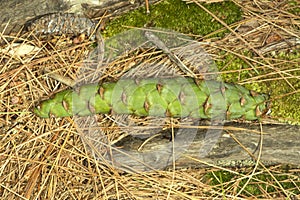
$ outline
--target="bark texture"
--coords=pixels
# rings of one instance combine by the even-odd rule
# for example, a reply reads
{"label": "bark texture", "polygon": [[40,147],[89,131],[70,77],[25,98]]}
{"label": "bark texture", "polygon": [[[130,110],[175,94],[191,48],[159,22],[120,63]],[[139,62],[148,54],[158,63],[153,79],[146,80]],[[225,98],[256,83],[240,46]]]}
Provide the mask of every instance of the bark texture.
{"label": "bark texture", "polygon": [[[196,136],[191,144],[179,143],[181,148],[176,150],[180,151],[184,149],[183,154],[179,154],[176,163],[176,167],[198,166],[196,167],[209,166],[204,162],[226,166],[237,166],[254,165],[253,158],[236,142],[238,141],[252,153],[257,157],[259,150],[260,135],[250,130],[260,130],[259,126],[255,125],[250,125],[246,127],[240,124],[231,124],[236,128],[242,128],[237,131],[223,129],[221,133],[216,132],[214,137],[210,138],[217,138],[217,143],[213,145],[211,150],[206,156],[200,151],[208,141],[210,137],[206,137],[207,129],[199,129]],[[41,15],[57,12],[82,12],[91,17],[101,16],[106,10],[110,16],[117,16],[127,11],[144,5],[144,0],[139,0],[132,4],[127,0],[103,0],[97,5],[91,5],[88,0],[84,2],[86,4],[80,5],[84,1],[74,0],[9,0],[0,0],[1,5],[0,26],[0,30],[2,34],[8,34],[18,32],[22,26],[27,21]],[[269,164],[282,163],[300,165],[300,130],[299,126],[282,125],[263,125],[263,136],[261,158],[262,161]],[[169,145],[167,150],[156,153],[146,154],[136,150],[144,141],[138,138],[131,137],[119,143],[123,148],[131,151],[132,155],[136,155],[148,163],[152,161],[152,167],[163,167],[172,165],[172,152]],[[114,150],[112,155],[112,159],[131,168],[145,170],[150,169],[140,163],[127,158],[122,152]],[[168,139],[162,138],[156,138],[150,141],[142,148],[142,152],[150,152],[159,149],[165,148],[166,144],[171,144]],[[187,129],[183,129],[180,133],[177,134],[176,138],[187,137],[191,130]],[[193,160],[189,157],[199,158],[201,162]],[[151,5],[159,0],[149,0]],[[227,133],[231,133],[237,139],[235,140]]]}
{"label": "bark texture", "polygon": [[[189,138],[191,129],[183,129],[176,135],[174,151],[172,144],[168,139],[162,137],[158,137],[148,141],[139,152],[138,149],[144,141],[138,138],[133,137],[129,137],[118,143],[119,147],[123,147],[124,151],[114,150],[112,156],[114,163],[124,169],[129,170],[137,170],[146,171],[154,168],[155,169],[167,167],[172,167],[173,157],[176,156],[176,167],[208,167],[211,165],[235,167],[245,167],[254,166],[260,154],[260,145],[262,145],[261,153],[259,161],[265,165],[284,164],[300,166],[300,126],[278,125],[262,125],[263,135],[259,134],[260,130],[260,125],[250,124],[246,125],[237,123],[231,123],[217,129],[198,129],[197,134],[194,138]],[[194,139],[190,144],[186,139]]]}
{"label": "bark texture", "polygon": [[[37,17],[43,15],[50,13],[62,12],[82,14],[90,18],[100,17],[105,13],[109,18],[118,16],[124,13],[129,11],[140,7],[145,5],[145,0],[128,1],[130,0],[102,0],[97,4],[92,0],[28,0],[14,0],[8,1],[4,0],[0,0],[1,5],[0,12],[1,10],[0,21],[0,31],[5,34],[17,33],[27,21]],[[160,0],[149,0],[149,3],[152,4],[157,2]]]}

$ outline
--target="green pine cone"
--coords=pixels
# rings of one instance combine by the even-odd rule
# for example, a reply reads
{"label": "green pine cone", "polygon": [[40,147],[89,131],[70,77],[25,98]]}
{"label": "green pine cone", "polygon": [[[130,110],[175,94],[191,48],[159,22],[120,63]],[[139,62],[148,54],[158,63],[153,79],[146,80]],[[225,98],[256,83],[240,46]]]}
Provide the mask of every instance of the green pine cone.
{"label": "green pine cone", "polygon": [[190,78],[174,78],[172,79],[144,79],[140,80],[126,79],[122,79],[117,82],[104,83],[101,85],[94,84],[84,85],[79,88],[79,91],[67,90],[58,93],[51,99],[42,102],[39,106],[34,109],[34,113],[38,116],[44,118],[74,116],[72,115],[85,116],[99,113],[106,114],[110,113],[123,114],[131,114],[139,116],[179,117],[188,117],[200,119],[220,118],[221,119],[236,119],[241,118],[247,120],[255,120],[260,118],[268,111],[267,96],[263,94],[257,94],[239,85],[219,82],[215,81],[196,81]]}

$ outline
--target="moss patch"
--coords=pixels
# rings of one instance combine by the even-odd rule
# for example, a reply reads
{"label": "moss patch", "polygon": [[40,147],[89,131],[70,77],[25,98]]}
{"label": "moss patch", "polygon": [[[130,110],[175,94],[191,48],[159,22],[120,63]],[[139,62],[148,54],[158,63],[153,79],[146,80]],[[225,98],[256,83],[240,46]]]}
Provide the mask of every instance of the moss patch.
{"label": "moss patch", "polygon": [[[269,60],[272,62],[279,72],[281,71],[282,76],[279,75],[275,70],[269,68],[256,66],[252,68],[246,61],[235,55],[225,52],[220,52],[220,59],[216,63],[220,71],[224,72],[221,77],[223,81],[239,83],[248,82],[247,79],[251,80],[252,77],[261,76],[263,77],[245,84],[245,87],[260,93],[270,94],[271,103],[271,111],[272,109],[271,117],[282,122],[293,124],[300,124],[300,111],[299,107],[300,103],[300,82],[296,77],[300,76],[299,64],[300,52],[297,50],[293,52],[286,52],[274,53]],[[243,56],[253,58],[252,52],[245,51]],[[262,61],[260,62],[264,63],[266,62]],[[284,71],[288,71],[285,74]]]}
{"label": "moss patch", "polygon": [[[287,122],[293,124],[300,124],[300,111],[299,107],[300,103],[300,84],[299,79],[295,78],[300,76],[299,64],[300,56],[300,51],[290,53],[286,53],[282,52],[275,57],[275,59],[289,61],[279,67],[285,70],[289,70],[289,75],[282,74],[287,79],[281,79],[274,81],[270,84],[266,85],[269,89],[271,94],[271,98],[275,98],[272,105],[273,116],[279,117],[279,121]],[[279,75],[277,75],[277,78],[280,77]],[[291,75],[294,78],[290,78]]]}
{"label": "moss patch", "polygon": [[[203,36],[215,32],[211,37],[223,37],[227,31],[217,31],[224,27],[219,23],[210,15],[194,4],[187,4],[180,0],[165,0],[160,3],[155,5],[151,5],[151,12],[148,16],[144,8],[133,11],[113,20],[107,24],[106,29],[103,33],[104,37],[111,37],[128,29],[124,26],[139,27],[159,27],[177,31],[182,33]],[[300,92],[283,96],[294,91],[285,80],[280,80],[280,76],[276,75],[268,75],[263,78],[269,81],[256,82],[256,81],[244,85],[249,89],[262,93],[270,94],[272,101],[272,117],[280,119],[282,121],[292,123],[300,123],[300,112],[298,107],[300,104]],[[220,52],[221,58],[216,63],[220,71],[224,72],[229,71],[222,75],[222,79],[227,82],[238,82],[242,83],[248,79],[265,74],[271,73],[273,71],[262,66],[261,68],[254,63],[255,67],[251,67],[248,62],[232,54],[225,52]],[[227,24],[231,24],[242,19],[242,12],[240,8],[229,0],[225,2],[208,4],[203,4],[204,6]],[[299,51],[295,53],[279,54],[274,57],[274,59],[289,60],[293,63],[297,63],[296,59],[300,59]],[[299,14],[299,7],[297,1],[289,1],[290,9],[290,13]],[[278,66],[279,70],[283,70],[300,67],[295,64],[291,66],[290,62],[286,62],[285,66]],[[288,80],[296,90],[300,90],[299,81],[294,78]],[[243,54],[247,57],[253,58],[254,56],[251,51],[244,50]],[[299,70],[294,73],[295,76],[299,76]],[[282,99],[277,97],[282,95]]]}
{"label": "moss patch", "polygon": [[292,0],[290,1],[289,2],[290,7],[289,12],[297,16],[299,16],[300,14],[300,5],[299,1]]}
{"label": "moss patch", "polygon": [[[127,29],[123,26],[143,27],[146,26],[155,27],[159,27],[174,30],[181,33],[198,35],[202,36],[206,35],[223,27],[220,23],[214,20],[213,17],[204,11],[195,4],[187,4],[180,0],[166,0],[158,4],[151,6],[151,12],[148,16],[146,13],[145,8],[141,8],[132,12],[126,14],[121,17],[114,20],[107,24],[106,29],[103,33],[105,37],[110,37]],[[224,2],[220,3],[204,4],[204,6],[221,19],[228,24],[231,24],[241,19],[242,12],[238,6],[231,2]],[[218,33],[214,36],[223,36],[224,32]]]}
{"label": "moss patch", "polygon": [[[223,193],[225,189],[226,190],[235,191],[236,193],[240,192],[239,190],[244,187],[250,177],[245,177],[241,178],[241,175],[234,174],[227,171],[217,171],[215,172],[211,172],[205,175],[204,182],[216,187]],[[262,173],[263,174],[254,175],[245,187],[241,194],[246,197],[250,197],[255,196],[256,198],[263,197],[265,193],[275,193],[284,195],[283,191],[280,191],[278,183],[268,174]],[[295,195],[300,194],[298,187],[300,186],[300,182],[298,181],[297,176],[289,175],[273,174],[276,179],[281,185],[284,189]],[[291,182],[292,179],[295,182]]]}

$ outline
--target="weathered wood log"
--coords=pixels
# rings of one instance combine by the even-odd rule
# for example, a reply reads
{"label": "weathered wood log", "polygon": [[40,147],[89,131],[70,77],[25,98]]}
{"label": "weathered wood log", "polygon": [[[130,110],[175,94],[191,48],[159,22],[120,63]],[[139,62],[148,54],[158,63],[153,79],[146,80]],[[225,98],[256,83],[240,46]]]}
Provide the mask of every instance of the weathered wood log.
{"label": "weathered wood log", "polygon": [[[16,33],[22,28],[22,25],[26,23],[26,21],[30,20],[38,16],[43,15],[49,13],[62,12],[82,14],[88,17],[92,18],[101,16],[105,13],[109,17],[115,17],[120,15],[131,10],[138,8],[145,5],[145,0],[137,0],[133,1],[125,0],[107,0],[97,1],[100,3],[95,4],[96,1],[88,0],[83,1],[81,0],[12,0],[10,1],[0,0],[1,4],[0,27],[0,31],[5,34]],[[157,2],[160,0],[149,0],[149,3],[152,4]]]}
{"label": "weathered wood log", "polygon": [[[243,167],[254,166],[258,158],[260,162],[266,165],[283,164],[300,165],[300,127],[289,125],[262,125],[262,134],[260,134],[260,125],[232,123],[224,126],[215,127],[210,129],[198,129],[197,134],[194,138],[189,135],[192,129],[181,129],[180,133],[176,135],[174,151],[172,143],[168,138],[158,137],[148,141],[143,147],[141,151],[138,151],[139,146],[145,141],[138,138],[130,137],[118,143],[118,148],[113,148],[111,156],[113,164],[124,170],[131,171],[145,171],[153,169],[161,169],[167,167],[172,167],[173,159],[174,155],[176,158],[176,167],[208,167],[211,165],[237,167]],[[191,143],[187,140],[193,139]],[[259,148],[262,144],[262,149]]]}
{"label": "weathered wood log", "polygon": [[[239,130],[228,130],[228,125],[224,127],[221,133],[215,132],[211,132],[213,137],[205,136],[208,129],[199,129],[195,138],[188,138],[191,129],[184,129],[176,136],[179,142],[181,137],[182,141],[177,143],[180,148],[175,148],[175,154],[178,158],[176,161],[176,166],[181,167],[187,167],[191,166],[202,167],[209,166],[206,163],[214,164],[224,166],[243,166],[252,165],[256,162],[247,152],[254,153],[255,157],[258,157],[261,135],[252,131],[254,130],[259,132],[260,128],[258,125],[250,125],[245,127],[239,124],[230,124],[236,128],[244,128]],[[81,6],[82,1],[74,0],[13,0],[9,1],[1,0],[0,29],[1,33],[8,34],[12,32],[18,32],[25,22],[37,16],[48,13],[61,12],[79,12],[83,11],[86,15],[94,17],[99,16],[106,11],[108,15],[113,16],[119,15],[130,10],[144,5],[144,0],[133,1],[132,5],[129,0],[104,0],[98,5],[90,5],[88,0]],[[118,143],[123,148],[118,150],[114,149],[112,153],[112,159],[116,165],[126,165],[135,170],[139,169],[143,171],[152,168],[157,169],[172,165],[172,142],[165,138],[161,137],[156,137],[145,144],[140,152],[136,149],[145,141],[138,138],[131,138]],[[263,137],[262,144],[261,161],[266,164],[285,163],[289,164],[300,165],[300,130],[299,126],[282,125],[263,125]],[[209,138],[218,138],[217,143],[213,145],[213,149],[206,155],[201,157],[200,150],[204,148],[203,143],[207,143]],[[148,164],[148,167],[139,161],[133,159],[129,159],[124,153],[128,154],[132,157],[138,158],[142,161]],[[159,0],[149,0],[151,5]],[[248,149],[248,152],[239,145],[241,144]],[[190,145],[188,139],[193,139]],[[235,140],[229,134],[229,133],[237,139]],[[216,142],[212,139],[212,143]],[[237,141],[241,142],[238,145]]]}
{"label": "weathered wood log", "polygon": [[51,1],[43,0],[16,0],[8,1],[2,0],[1,2],[0,31],[5,34],[8,34],[12,32],[18,32],[22,26],[26,21],[43,14],[61,11],[67,10],[69,6],[62,0],[49,0]]}

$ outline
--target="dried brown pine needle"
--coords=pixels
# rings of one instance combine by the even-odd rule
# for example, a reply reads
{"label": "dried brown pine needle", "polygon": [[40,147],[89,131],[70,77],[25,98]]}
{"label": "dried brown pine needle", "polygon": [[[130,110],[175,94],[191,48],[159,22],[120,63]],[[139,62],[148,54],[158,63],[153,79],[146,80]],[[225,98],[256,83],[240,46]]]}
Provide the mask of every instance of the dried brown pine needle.
{"label": "dried brown pine needle", "polygon": [[[2,53],[0,59],[0,193],[1,199],[102,199],[159,199],[244,198],[286,198],[285,194],[294,199],[299,198],[299,169],[276,165],[267,168],[259,166],[254,172],[253,168],[230,168],[197,160],[192,168],[173,168],[140,173],[126,173],[114,167],[105,159],[95,158],[82,141],[72,118],[42,120],[31,113],[31,109],[42,99],[48,98],[51,94],[69,87],[60,82],[52,79],[42,72],[46,68],[62,76],[75,80],[90,49],[91,42],[85,41],[74,44],[70,38],[62,36],[51,40],[44,38],[35,38],[29,43],[39,48],[39,53],[16,57],[12,56],[7,53]],[[244,54],[245,44],[232,33],[221,39],[208,39],[205,48],[216,61],[226,59],[218,54],[220,50],[237,55],[251,66],[246,68],[228,69],[226,65],[219,74],[238,74],[240,83],[277,81],[282,79],[289,82],[300,77],[295,74],[300,68],[292,69],[286,66],[300,64],[281,58],[274,58],[264,50],[268,47],[286,41],[289,49],[297,48],[288,41],[299,39],[299,34],[294,27],[299,27],[299,17],[288,12],[288,3],[283,7],[277,5],[280,1],[243,1],[243,5],[236,1],[244,12],[244,20],[230,27],[262,55],[253,58]],[[101,81],[117,80],[127,72],[142,62],[149,63],[159,60],[156,70],[160,64],[170,62],[162,52],[154,49],[146,49],[137,54],[133,51],[113,62],[102,71]],[[107,138],[112,144],[116,144],[130,134],[126,128],[120,131],[120,123],[127,122],[123,115],[118,118],[108,116],[99,116],[97,123],[103,130]],[[158,122],[150,118],[137,118],[130,116],[130,121],[136,125],[136,133],[141,133],[140,128],[145,126],[149,127]],[[172,126],[178,122],[166,120],[161,129]],[[241,78],[244,72],[249,72],[253,76],[246,79]],[[241,130],[232,126],[226,130],[234,133]],[[182,126],[188,127],[192,125],[188,122],[183,122]],[[14,44],[15,38],[5,44]],[[287,47],[286,45],[280,45],[275,48]],[[272,49],[272,51],[282,51],[282,49]],[[203,165],[210,168],[197,168]],[[23,34],[19,39],[26,38]],[[257,69],[261,74],[255,73]],[[189,0],[188,4],[195,1]]]}

